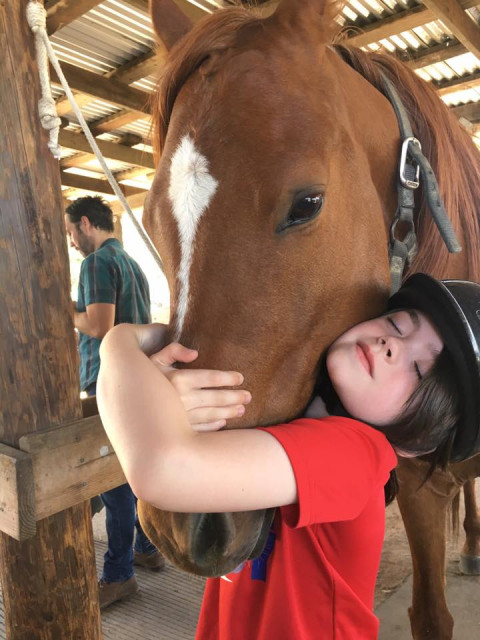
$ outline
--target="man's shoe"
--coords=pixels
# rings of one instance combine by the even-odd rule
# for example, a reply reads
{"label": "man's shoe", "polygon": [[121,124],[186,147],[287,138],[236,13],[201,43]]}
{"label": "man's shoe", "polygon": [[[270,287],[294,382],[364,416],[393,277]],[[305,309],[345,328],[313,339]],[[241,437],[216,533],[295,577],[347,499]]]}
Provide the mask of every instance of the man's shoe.
{"label": "man's shoe", "polygon": [[138,566],[157,572],[161,570],[165,567],[165,560],[161,553],[157,551],[151,554],[142,553],[134,551],[134,565]]}
{"label": "man's shoe", "polygon": [[100,609],[103,610],[115,602],[122,600],[131,596],[138,592],[139,588],[135,576],[133,576],[129,579],[122,582],[106,582],[102,579],[98,581],[99,593]]}

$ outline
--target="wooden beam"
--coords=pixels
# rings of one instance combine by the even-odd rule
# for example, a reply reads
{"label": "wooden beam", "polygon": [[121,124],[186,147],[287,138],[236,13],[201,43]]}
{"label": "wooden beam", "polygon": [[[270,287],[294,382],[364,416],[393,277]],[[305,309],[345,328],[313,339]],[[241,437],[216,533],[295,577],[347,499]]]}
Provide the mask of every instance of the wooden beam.
{"label": "wooden beam", "polygon": [[118,181],[125,180],[135,179],[136,177],[143,176],[147,175],[153,179],[155,171],[141,167],[135,167],[135,168],[122,171],[115,173],[115,176]]}
{"label": "wooden beam", "polygon": [[128,85],[149,75],[156,73],[161,67],[165,60],[165,56],[160,51],[158,54],[154,51],[149,51],[132,60],[120,67],[109,73],[108,77],[117,79],[127,85]]}
{"label": "wooden beam", "polygon": [[472,89],[480,87],[480,70],[475,72],[461,77],[457,77],[450,80],[444,81],[439,84],[435,84],[439,96],[446,95],[455,91]]}
{"label": "wooden beam", "polygon": [[441,44],[426,48],[416,55],[407,57],[401,56],[401,58],[411,69],[419,69],[434,64],[445,61],[456,56],[461,55],[467,52],[467,50],[464,45],[455,40],[445,44]]}
{"label": "wooden beam", "polygon": [[[150,94],[131,87],[113,78],[107,78],[103,76],[80,68],[68,63],[62,62],[62,70],[72,90],[74,90],[96,98],[104,100],[124,109],[128,109],[138,112],[138,118],[150,113]],[[54,70],[50,67],[52,82],[60,84]]]}
{"label": "wooden beam", "polygon": [[[61,171],[61,185],[76,189],[80,189],[102,194],[112,194],[114,193],[112,188],[106,179],[97,179],[79,175],[63,171]],[[125,196],[133,196],[148,190],[148,188],[142,189],[120,184],[119,186]]]}
{"label": "wooden beam", "polygon": [[[96,141],[103,155],[107,158],[130,164],[144,167],[154,169],[153,154],[146,151],[139,151],[123,145],[96,139]],[[82,152],[93,154],[89,142],[83,134],[73,133],[69,131],[61,130],[59,136],[59,144],[67,148]]]}
{"label": "wooden beam", "polygon": [[31,458],[28,454],[0,443],[0,530],[19,541],[25,540],[34,536],[36,532],[35,508],[33,488],[33,470]]}
{"label": "wooden beam", "polygon": [[405,10],[375,22],[362,28],[362,33],[356,33],[348,38],[346,44],[358,47],[362,47],[381,40],[422,25],[430,21],[435,19],[433,12],[425,7],[420,5],[411,9]]}
{"label": "wooden beam", "polygon": [[51,0],[46,4],[47,16],[47,30],[50,35],[69,24],[102,2],[102,0]]}
{"label": "wooden beam", "polygon": [[460,105],[455,107],[451,107],[452,111],[458,119],[463,118],[471,122],[476,122],[480,121],[480,101],[475,103],[468,103],[464,105]]}
{"label": "wooden beam", "polygon": [[423,0],[423,4],[433,11],[437,17],[443,22],[458,40],[461,43],[472,53],[478,58],[480,58],[480,29],[465,11],[457,0]]}
{"label": "wooden beam", "polygon": [[72,156],[60,160],[60,168],[63,169],[75,167],[77,168],[92,161],[92,153],[79,153]]}
{"label": "wooden beam", "polygon": [[19,445],[22,451],[31,455],[33,470],[35,501],[35,517],[37,521],[54,514],[126,482],[124,475],[113,449],[106,435],[98,415],[47,431],[22,436]]}
{"label": "wooden beam", "polygon": [[[72,111],[72,107],[68,98],[62,96],[56,103],[57,114],[60,116],[64,115]],[[82,94],[74,91],[74,95],[77,103],[80,108],[92,102],[93,98],[91,95]]]}
{"label": "wooden beam", "polygon": [[[47,148],[47,136],[38,119],[39,82],[33,38],[25,17],[27,0],[0,1],[0,137],[2,144],[0,159],[0,190],[1,194],[0,237],[2,273],[0,280],[0,325],[3,329],[0,344],[0,378],[2,382],[0,432],[0,441],[14,449],[23,435],[32,430],[37,432],[80,418],[78,367],[70,295],[69,272],[58,165]],[[20,542],[4,534],[0,533],[0,563],[6,638],[83,638],[98,640],[102,637],[90,507],[88,503],[83,503],[38,522],[35,537]]]}
{"label": "wooden beam", "polygon": [[[145,199],[150,191],[145,191],[138,194],[127,198],[127,202],[132,210],[138,208],[140,208],[144,206]],[[114,214],[117,215],[121,215],[124,213],[124,209],[120,202],[112,202],[110,205]]]}
{"label": "wooden beam", "polygon": [[[209,14],[187,0],[174,0],[175,2],[183,12],[188,17],[193,21],[191,22],[196,22],[207,15]],[[149,14],[149,0],[126,0],[128,4],[137,9],[141,11]]]}
{"label": "wooden beam", "polygon": [[[354,46],[361,47],[401,33],[424,25],[439,18],[433,9],[423,6],[418,6],[395,14],[375,22],[370,25],[363,27],[362,33],[356,33],[347,39],[347,44]],[[477,0],[464,0],[460,3],[464,10],[473,7],[478,4]]]}
{"label": "wooden beam", "polygon": [[[91,124],[91,129],[94,134],[95,135],[116,130],[126,126],[126,125],[139,119],[138,113],[124,109],[123,111],[110,115],[98,120]],[[145,114],[142,114],[145,119]]]}

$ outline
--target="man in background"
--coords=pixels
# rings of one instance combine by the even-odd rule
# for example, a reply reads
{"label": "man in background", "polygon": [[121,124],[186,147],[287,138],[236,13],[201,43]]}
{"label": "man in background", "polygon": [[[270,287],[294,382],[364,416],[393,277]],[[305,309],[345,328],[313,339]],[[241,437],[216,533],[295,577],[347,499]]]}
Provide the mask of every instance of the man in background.
{"label": "man in background", "polygon": [[[96,384],[100,365],[99,350],[101,340],[114,325],[122,323],[146,324],[150,322],[150,298],[148,282],[141,268],[124,250],[119,240],[114,237],[113,211],[102,198],[89,196],[77,199],[66,208],[65,221],[66,229],[71,245],[84,256],[80,272],[77,301],[73,303],[74,309],[74,323],[79,332],[80,376],[81,389],[91,396],[96,394]],[[163,557],[145,535],[140,526],[136,512],[136,499],[129,485],[125,484],[101,495],[106,511],[106,526],[108,542],[108,549],[104,556],[104,564],[102,576],[99,582],[100,608],[104,609],[112,603],[132,595],[139,590],[134,571],[134,564],[156,571],[164,567]],[[135,552],[132,546],[136,527]]]}

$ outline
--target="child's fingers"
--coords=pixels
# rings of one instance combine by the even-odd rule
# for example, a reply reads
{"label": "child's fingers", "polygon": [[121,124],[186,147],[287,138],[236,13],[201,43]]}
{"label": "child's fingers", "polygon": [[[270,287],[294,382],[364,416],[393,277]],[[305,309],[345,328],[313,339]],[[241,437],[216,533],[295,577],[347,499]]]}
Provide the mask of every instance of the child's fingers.
{"label": "child's fingers", "polygon": [[193,389],[181,394],[182,401],[187,411],[197,408],[208,407],[226,407],[236,405],[243,405],[248,404],[251,400],[251,394],[244,390],[227,390]]}
{"label": "child's fingers", "polygon": [[226,424],[226,420],[219,420],[214,422],[208,423],[200,423],[191,425],[193,430],[197,432],[208,432],[217,431],[223,428]]}
{"label": "child's fingers", "polygon": [[156,364],[164,366],[169,366],[177,362],[182,362],[186,363],[193,362],[198,356],[198,351],[190,349],[178,343],[170,343],[158,352],[149,357]]}
{"label": "child's fingers", "polygon": [[203,407],[193,409],[187,412],[188,418],[191,425],[194,430],[198,430],[197,425],[213,424],[218,422],[240,417],[245,413],[245,405],[233,405],[226,407]]}
{"label": "child's fingers", "polygon": [[210,370],[200,369],[175,369],[166,374],[171,383],[176,387],[178,391],[185,388],[194,389],[226,387],[236,387],[243,383],[243,376],[239,372],[229,371]]}

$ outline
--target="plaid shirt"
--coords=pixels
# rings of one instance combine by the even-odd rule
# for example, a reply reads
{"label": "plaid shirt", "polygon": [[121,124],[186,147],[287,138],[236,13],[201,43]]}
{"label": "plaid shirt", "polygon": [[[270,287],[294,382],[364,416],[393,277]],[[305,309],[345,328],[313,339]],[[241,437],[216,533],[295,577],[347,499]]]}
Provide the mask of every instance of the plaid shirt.
{"label": "plaid shirt", "polygon": [[[126,323],[145,324],[151,322],[149,285],[143,272],[137,263],[127,254],[118,240],[110,237],[94,252],[86,257],[82,263],[79,280],[77,306],[78,312],[85,312],[88,305],[96,303],[109,303],[115,305],[115,324]],[[101,340],[79,332],[80,376],[81,389],[84,390],[97,380],[100,365],[99,350]]]}

